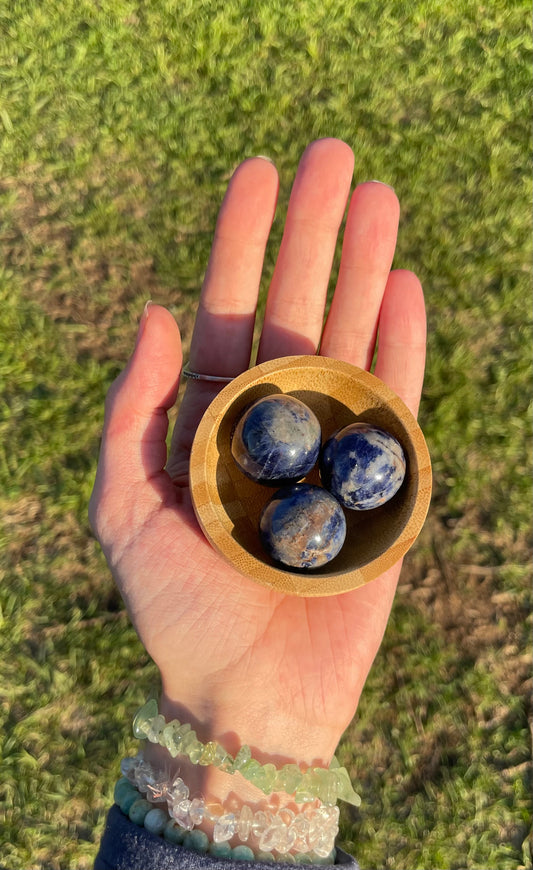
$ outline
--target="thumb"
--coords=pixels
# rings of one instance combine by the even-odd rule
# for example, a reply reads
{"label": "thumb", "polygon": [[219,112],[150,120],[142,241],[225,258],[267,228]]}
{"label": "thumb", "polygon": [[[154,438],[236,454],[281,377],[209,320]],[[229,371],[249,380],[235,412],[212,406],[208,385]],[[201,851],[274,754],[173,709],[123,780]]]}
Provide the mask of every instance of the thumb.
{"label": "thumb", "polygon": [[[167,458],[166,437],[168,429],[168,411],[176,399],[182,362],[181,340],[178,326],[169,311],[160,306],[150,304],[145,307],[141,320],[135,349],[126,367],[112,385],[107,396],[100,457],[89,512],[91,524],[97,535],[103,523],[113,526],[113,516],[120,515],[123,522],[127,514],[135,522],[142,522],[142,514],[153,510],[156,503],[161,503],[161,487],[146,485],[161,475],[164,488],[169,493],[174,489],[164,470]],[[135,519],[130,513],[135,505]]]}

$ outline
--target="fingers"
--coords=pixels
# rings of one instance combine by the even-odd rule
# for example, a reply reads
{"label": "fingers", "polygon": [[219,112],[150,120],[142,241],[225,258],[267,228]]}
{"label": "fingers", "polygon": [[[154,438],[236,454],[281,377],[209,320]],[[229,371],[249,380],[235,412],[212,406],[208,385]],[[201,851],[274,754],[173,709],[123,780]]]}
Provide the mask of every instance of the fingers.
{"label": "fingers", "polygon": [[368,182],[359,185],[353,193],[347,217],[338,279],[325,327],[320,350],[322,355],[343,360],[369,370],[373,358],[379,313],[383,296],[395,250],[400,210],[398,199],[392,188],[377,182]]}
{"label": "fingers", "polygon": [[418,278],[411,272],[404,269],[391,272],[386,287],[379,319],[378,350],[375,374],[403,399],[414,415],[417,415],[423,383],[426,349],[426,318],[423,291]]}
{"label": "fingers", "polygon": [[[97,474],[89,511],[92,528],[101,536],[109,522],[124,521],[129,511],[135,510],[138,522],[161,501],[161,488],[144,486],[149,481],[153,481],[158,475],[162,475],[161,486],[168,485],[169,496],[173,490],[169,479],[162,473],[166,463],[167,453],[165,440],[168,427],[167,411],[175,403],[182,360],[179,330],[170,312],[160,306],[150,305],[145,311],[141,320],[137,344],[128,365],[111,387],[107,396],[103,435]],[[142,497],[139,497],[139,484],[144,487]]]}
{"label": "fingers", "polygon": [[396,242],[400,210],[396,193],[387,186],[373,181],[358,185],[352,197],[347,218],[338,280],[325,327],[320,352],[325,356],[341,359],[366,369],[370,368],[378,336],[378,352],[375,374],[395,391],[416,415],[418,409],[423,381],[426,341],[426,320],[423,293],[420,283],[412,272],[400,270],[390,273]]}
{"label": "fingers", "polygon": [[291,193],[284,233],[268,297],[257,362],[285,355],[316,352],[322,329],[326,295],[339,227],[343,217],[352,179],[354,159],[351,149],[338,139],[323,139],[313,143],[306,149],[300,163]]}
{"label": "fingers", "polygon": [[[340,140],[326,139],[312,143],[301,158],[290,199],[283,238],[268,296],[257,361],[298,353],[315,353],[319,343],[321,353],[370,368],[380,324],[380,368],[396,391],[408,395],[410,403],[418,405],[425,335],[420,332],[424,318],[422,293],[415,278],[388,277],[394,255],[399,217],[399,204],[393,189],[376,182],[361,183],[353,194],[348,212],[337,285],[320,344],[326,296],[333,257],[351,183],[354,159],[351,149]],[[276,202],[278,183],[277,171],[268,161],[254,159],[243,162],[232,178],[218,218],[213,247],[202,292],[191,345],[190,368],[201,373],[231,377],[248,368],[263,260]],[[176,483],[186,483],[189,453],[200,418],[222,385],[195,381],[187,387],[174,433],[167,470]],[[409,340],[418,342],[419,351],[406,363],[405,381],[394,367],[394,356],[399,354],[401,367]],[[410,314],[394,324],[397,310],[405,287],[405,302],[417,322],[408,324]]]}

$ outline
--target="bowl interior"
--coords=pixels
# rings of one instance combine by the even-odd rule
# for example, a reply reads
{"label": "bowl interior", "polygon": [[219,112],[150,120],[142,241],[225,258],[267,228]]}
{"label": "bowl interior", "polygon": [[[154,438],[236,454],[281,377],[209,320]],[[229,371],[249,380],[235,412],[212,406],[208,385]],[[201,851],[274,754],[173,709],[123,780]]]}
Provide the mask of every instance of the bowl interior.
{"label": "bowl interior", "polygon": [[[191,457],[191,486],[194,507],[202,529],[212,544],[242,573],[261,583],[293,594],[308,595],[329,595],[358,587],[393,565],[412,544],[421,528],[428,509],[431,490],[431,473],[429,457],[423,436],[414,417],[401,400],[377,378],[351,365],[322,357],[286,357],[260,365],[238,377],[221,391],[207,410],[197,431]],[[235,464],[230,451],[232,430],[243,411],[252,401],[274,393],[287,393],[301,400],[313,410],[321,425],[323,442],[337,430],[353,422],[364,421],[377,425],[394,435],[402,445],[407,459],[406,477],[398,493],[387,503],[371,511],[345,510],[347,532],[345,544],[335,559],[321,568],[310,571],[285,569],[270,558],[262,548],[258,533],[259,515],[275,489],[258,484],[245,477]],[[316,467],[304,480],[311,483],[321,483]]]}

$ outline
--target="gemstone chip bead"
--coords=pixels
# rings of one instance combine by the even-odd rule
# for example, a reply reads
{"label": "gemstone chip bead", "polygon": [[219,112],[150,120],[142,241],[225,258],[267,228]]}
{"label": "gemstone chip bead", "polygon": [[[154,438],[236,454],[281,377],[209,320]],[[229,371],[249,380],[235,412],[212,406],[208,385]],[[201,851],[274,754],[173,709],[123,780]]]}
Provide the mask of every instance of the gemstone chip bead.
{"label": "gemstone chip bead", "polygon": [[159,803],[166,800],[172,786],[172,782],[168,779],[163,779],[158,781],[147,783],[146,796],[149,801],[155,803]]}
{"label": "gemstone chip bead", "polygon": [[309,834],[310,824],[308,820],[302,816],[297,817],[292,824],[292,825],[296,838],[294,844],[295,851],[299,853],[305,853],[309,851],[308,836]]}
{"label": "gemstone chip bead", "polygon": [[235,834],[237,825],[235,815],[232,813],[226,813],[217,818],[214,826],[213,835],[213,839],[215,843],[219,843],[230,840]]}
{"label": "gemstone chip bead", "polygon": [[154,717],[158,715],[158,707],[156,699],[149,699],[139,710],[133,720],[133,730],[134,736],[138,739],[145,739],[150,722]]}
{"label": "gemstone chip bead", "polygon": [[232,769],[234,760],[231,755],[224,750],[219,744],[217,744],[215,753],[212,764],[224,772],[232,772]]}
{"label": "gemstone chip bead", "polygon": [[206,811],[204,800],[199,798],[194,798],[191,802],[189,810],[189,814],[192,821],[194,825],[200,825],[204,818]]}
{"label": "gemstone chip bead", "polygon": [[237,832],[241,841],[242,842],[246,842],[251,834],[253,819],[254,817],[251,808],[245,804],[241,809],[237,825]]}
{"label": "gemstone chip bead", "polygon": [[190,814],[191,800],[185,799],[172,805],[172,816],[178,823],[182,827],[187,830],[193,830],[194,824],[191,818]]}
{"label": "gemstone chip bead", "polygon": [[159,743],[161,736],[166,725],[165,717],[159,714],[152,718],[148,725],[146,733],[146,738],[153,743]]}
{"label": "gemstone chip bead", "polygon": [[240,771],[247,763],[251,761],[251,751],[249,746],[245,744],[239,750],[236,755],[232,765],[232,772]]}
{"label": "gemstone chip bead", "polygon": [[178,804],[189,797],[189,789],[180,777],[175,777],[167,793],[167,802],[171,807],[174,803]]}
{"label": "gemstone chip bead", "polygon": [[344,768],[339,767],[334,771],[337,783],[337,797],[342,800],[354,806],[359,806],[361,803],[361,798],[354,790],[349,777],[347,770]]}
{"label": "gemstone chip bead", "polygon": [[147,761],[141,761],[135,770],[135,783],[140,791],[146,791],[148,786],[155,784],[156,778],[152,767]]}
{"label": "gemstone chip bead", "polygon": [[203,766],[213,765],[215,761],[218,745],[215,741],[210,741],[203,746],[202,752],[199,759],[199,764]]}
{"label": "gemstone chip bead", "polygon": [[170,754],[173,758],[177,755],[179,750],[179,739],[177,739],[177,730],[179,727],[179,722],[174,720],[167,724],[163,730],[160,739],[161,744]]}
{"label": "gemstone chip bead", "polygon": [[131,783],[135,782],[135,771],[139,760],[142,756],[139,755],[135,757],[127,757],[121,760],[120,765],[120,769],[123,776],[127,778]]}
{"label": "gemstone chip bead", "polygon": [[258,810],[260,811],[255,812],[252,824],[252,831],[255,837],[259,839],[267,828],[269,824],[269,819],[267,815],[264,811]]}
{"label": "gemstone chip bead", "polygon": [[280,826],[273,824],[271,824],[263,833],[259,839],[259,847],[261,851],[267,852],[275,850],[283,851],[277,848],[281,840],[280,833]]}
{"label": "gemstone chip bead", "polygon": [[286,792],[288,794],[294,794],[295,791],[302,778],[302,773],[297,764],[287,764],[277,772],[273,785],[274,785],[274,790]]}

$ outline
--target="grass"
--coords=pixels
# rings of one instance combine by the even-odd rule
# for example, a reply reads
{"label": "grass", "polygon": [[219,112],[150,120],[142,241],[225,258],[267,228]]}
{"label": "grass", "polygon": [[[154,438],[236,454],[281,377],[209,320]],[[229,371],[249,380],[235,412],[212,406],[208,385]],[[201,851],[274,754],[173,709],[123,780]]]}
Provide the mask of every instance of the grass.
{"label": "grass", "polygon": [[268,153],[279,166],[283,190],[265,265],[265,287],[272,270],[291,179],[301,152],[311,138],[332,134],[348,141],[356,152],[356,179],[380,178],[396,187],[403,209],[396,264],[418,271],[426,291],[430,330],[427,376],[420,418],[432,455],[436,488],[428,523],[406,563],[388,631],[355,718],[338,751],[364,798],[358,812],[342,811],[342,842],[368,868],[516,870],[531,867],[529,778],[531,443],[530,177],[528,171],[531,41],[525,2],[366,2],[258,2],[90,0],[13,0],[0,6],[0,246],[0,504],[1,638],[0,851],[5,869],[91,867],[111,797],[119,758],[134,748],[128,722],[154,680],[154,669],[131,629],[87,523],[87,504],[95,468],[105,391],[126,360],[146,297],[169,305],[183,327],[187,341],[220,196],[235,164],[253,153]]}

